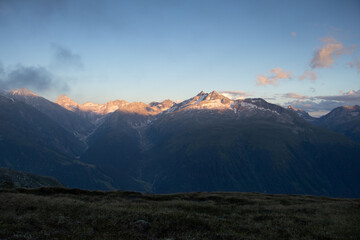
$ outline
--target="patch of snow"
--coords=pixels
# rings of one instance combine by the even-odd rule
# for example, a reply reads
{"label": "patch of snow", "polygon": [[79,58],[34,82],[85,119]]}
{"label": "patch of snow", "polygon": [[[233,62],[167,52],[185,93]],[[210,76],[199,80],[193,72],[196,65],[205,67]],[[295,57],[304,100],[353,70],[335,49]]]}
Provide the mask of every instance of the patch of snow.
{"label": "patch of snow", "polygon": [[[268,111],[274,113],[278,115],[281,115],[276,111],[274,111],[270,109],[262,108],[264,107],[259,107],[253,104],[244,102],[240,102],[240,105],[248,109],[254,110],[257,109],[263,111]],[[257,101],[259,100],[254,100]]]}

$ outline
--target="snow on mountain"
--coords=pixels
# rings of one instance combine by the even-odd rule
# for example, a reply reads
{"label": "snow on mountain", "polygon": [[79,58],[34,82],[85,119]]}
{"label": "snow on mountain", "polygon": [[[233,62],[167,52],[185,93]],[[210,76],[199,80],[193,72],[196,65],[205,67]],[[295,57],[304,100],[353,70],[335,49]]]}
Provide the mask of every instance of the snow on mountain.
{"label": "snow on mountain", "polygon": [[65,95],[61,95],[55,102],[60,105],[69,110],[75,112],[81,112],[90,113],[102,116],[116,111],[131,112],[138,113],[144,115],[155,115],[163,111],[167,110],[174,105],[174,102],[170,100],[166,100],[162,102],[154,102],[147,104],[141,102],[137,102],[129,103],[124,100],[118,100],[110,101],[104,104],[100,104],[89,102],[83,104],[79,104],[69,98]]}
{"label": "snow on mountain", "polygon": [[126,105],[127,103],[126,101],[122,100],[110,101],[104,104],[100,104],[89,102],[83,103],[85,104],[80,104],[74,101],[67,96],[66,95],[62,95],[54,102],[65,108],[71,111],[76,112],[78,111],[92,113],[99,115],[105,115],[113,112]]}
{"label": "snow on mountain", "polygon": [[214,91],[210,93],[206,93],[202,91],[199,94],[194,97],[174,105],[166,111],[167,113],[184,110],[185,111],[193,110],[210,109],[233,109],[234,101],[233,101],[226,97]]}
{"label": "snow on mountain", "polygon": [[40,96],[34,93],[28,89],[24,88],[21,88],[16,90],[12,90],[11,89],[10,94],[15,95],[30,96],[34,97],[38,97]]}
{"label": "snow on mountain", "polygon": [[181,111],[204,110],[230,111],[238,115],[246,112],[246,115],[253,115],[257,113],[261,113],[272,114],[278,115],[282,113],[284,109],[278,106],[268,103],[262,99],[258,99],[252,98],[244,99],[232,100],[220,94],[215,91],[208,93],[202,91],[194,97],[174,105],[164,113],[168,113]]}

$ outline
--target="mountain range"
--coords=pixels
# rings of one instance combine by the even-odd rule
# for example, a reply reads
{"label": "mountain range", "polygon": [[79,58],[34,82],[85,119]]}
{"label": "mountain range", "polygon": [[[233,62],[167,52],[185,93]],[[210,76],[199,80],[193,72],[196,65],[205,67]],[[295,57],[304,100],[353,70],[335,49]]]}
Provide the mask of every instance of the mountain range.
{"label": "mountain range", "polygon": [[79,104],[62,94],[54,103],[25,89],[2,92],[0,99],[0,166],[55,177],[67,186],[89,189],[118,189],[160,193],[204,191],[235,191],[325,195],[329,196],[360,197],[360,134],[360,122],[359,106],[337,108],[321,118],[313,118],[304,111],[290,107],[284,108],[259,98],[250,98],[242,100],[232,100],[214,91],[210,93],[201,92],[192,98],[178,103],[168,100],[146,104],[141,102],[129,103],[124,100],[117,100],[102,104],[87,103]]}

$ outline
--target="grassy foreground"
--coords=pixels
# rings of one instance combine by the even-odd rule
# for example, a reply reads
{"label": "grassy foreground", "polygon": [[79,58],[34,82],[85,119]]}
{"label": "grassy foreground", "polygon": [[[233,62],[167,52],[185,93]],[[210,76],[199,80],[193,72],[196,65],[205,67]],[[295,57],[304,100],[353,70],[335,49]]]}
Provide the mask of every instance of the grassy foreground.
{"label": "grassy foreground", "polygon": [[50,188],[28,189],[0,190],[0,239],[175,239],[351,239],[360,239],[360,199],[337,199],[321,197],[292,195],[277,195],[250,193],[195,193],[164,195],[154,195],[131,192],[111,192],[85,191],[74,189]]}

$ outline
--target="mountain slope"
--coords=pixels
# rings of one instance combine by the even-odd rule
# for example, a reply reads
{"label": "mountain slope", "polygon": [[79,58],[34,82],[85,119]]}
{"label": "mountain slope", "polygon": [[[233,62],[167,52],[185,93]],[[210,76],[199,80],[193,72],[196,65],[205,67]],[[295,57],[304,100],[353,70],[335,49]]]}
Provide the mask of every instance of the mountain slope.
{"label": "mountain slope", "polygon": [[95,166],[83,163],[75,158],[80,155],[82,150],[78,140],[54,121],[47,116],[36,109],[22,102],[2,96],[0,96],[0,166],[33,173],[40,175],[52,176],[58,179],[66,186],[93,189],[108,189],[112,180],[97,170]]}
{"label": "mountain slope", "polygon": [[274,120],[254,117],[237,121],[222,118],[213,113],[213,117],[202,113],[195,113],[191,116],[178,116],[157,122],[148,130],[155,147],[151,151],[145,172],[149,173],[146,177],[146,182],[153,182],[153,191],[162,193],[198,191],[252,191],[278,193],[322,194],[334,196],[359,196],[359,187],[352,184],[360,180],[357,173],[360,169],[357,157],[360,152],[360,146],[345,138],[328,131],[309,126],[303,127],[296,125],[285,125]]}
{"label": "mountain slope", "polygon": [[[50,101],[26,89],[19,89],[17,90],[12,90],[7,96],[30,105],[46,115],[56,122],[65,129],[71,133],[83,142],[84,142],[86,137],[94,130],[95,126],[91,122],[72,112],[62,107],[57,104]],[[82,147],[85,148],[85,145]]]}
{"label": "mountain slope", "polygon": [[129,184],[130,180],[142,184],[145,190],[160,193],[199,191],[256,191],[260,192],[313,194],[337,196],[360,196],[360,186],[352,183],[359,182],[360,164],[358,158],[360,154],[360,145],[345,137],[328,130],[312,126],[293,111],[268,103],[262,99],[231,100],[215,92],[209,94],[202,92],[193,98],[174,105],[169,109],[157,115],[115,112],[109,120],[104,123],[106,130],[99,128],[94,135],[88,151],[82,156],[82,160],[95,164],[106,173],[111,172],[111,176],[122,176],[118,183],[128,189],[132,189],[133,185]]}
{"label": "mountain slope", "polygon": [[16,171],[8,168],[4,168],[0,167],[0,187],[4,188],[9,187],[23,187],[28,188],[51,187],[63,187],[63,185],[56,179],[55,178],[36,175],[24,172]]}
{"label": "mountain slope", "polygon": [[356,105],[351,107],[349,106],[344,106],[336,108],[324,116],[321,117],[317,122],[317,124],[326,127],[335,131],[343,134],[360,143],[360,106]]}
{"label": "mountain slope", "polygon": [[309,115],[309,113],[301,109],[297,109],[290,105],[286,108],[289,110],[291,110],[295,112],[301,117],[309,122],[314,122],[318,120],[318,119],[313,117]]}

